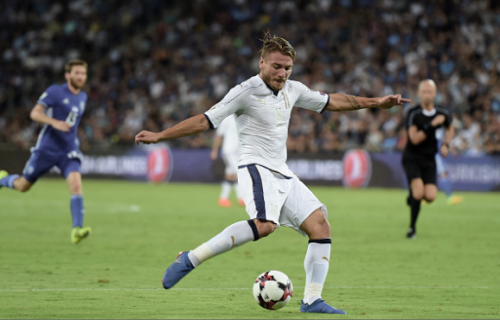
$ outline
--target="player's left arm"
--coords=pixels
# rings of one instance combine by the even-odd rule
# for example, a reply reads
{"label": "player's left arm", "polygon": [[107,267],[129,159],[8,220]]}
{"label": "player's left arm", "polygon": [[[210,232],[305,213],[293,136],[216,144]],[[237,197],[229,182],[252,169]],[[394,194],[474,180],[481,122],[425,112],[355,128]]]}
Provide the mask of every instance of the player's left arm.
{"label": "player's left arm", "polygon": [[334,112],[357,110],[369,108],[373,108],[388,109],[394,106],[399,105],[410,102],[410,99],[402,98],[400,94],[393,95],[389,95],[382,97],[371,98],[361,97],[338,93],[333,94],[329,94],[330,99],[326,107],[326,110]]}
{"label": "player's left arm", "polygon": [[200,133],[205,131],[209,129],[210,125],[205,115],[203,114],[199,114],[183,121],[171,128],[169,128],[161,132],[156,133],[144,130],[137,134],[135,138],[135,142],[137,146],[141,142],[146,144],[157,143],[164,140],[169,140],[183,137]]}
{"label": "player's left arm", "polygon": [[68,132],[71,130],[71,126],[67,123],[64,121],[58,120],[54,118],[47,116],[45,112],[45,106],[39,103],[37,103],[30,113],[30,118],[34,121],[38,122],[42,124],[47,124],[51,126],[55,129],[64,132]]}

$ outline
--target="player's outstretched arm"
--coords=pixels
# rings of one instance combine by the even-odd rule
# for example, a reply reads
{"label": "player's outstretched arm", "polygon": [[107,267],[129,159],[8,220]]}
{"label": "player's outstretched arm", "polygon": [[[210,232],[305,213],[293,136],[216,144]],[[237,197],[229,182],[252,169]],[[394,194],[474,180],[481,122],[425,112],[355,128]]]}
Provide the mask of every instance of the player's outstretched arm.
{"label": "player's outstretched arm", "polygon": [[56,129],[63,132],[69,132],[71,129],[71,125],[70,125],[64,121],[58,120],[50,117],[45,114],[45,110],[44,106],[40,104],[36,104],[35,106],[30,113],[30,118],[35,121],[44,124],[48,124],[55,128]]}
{"label": "player's outstretched arm", "polygon": [[140,142],[147,144],[156,143],[165,140],[169,140],[183,137],[200,133],[205,131],[209,129],[210,125],[204,114],[200,114],[185,120],[171,128],[165,130],[161,132],[156,133],[147,131],[142,131],[136,135],[135,142],[138,146]]}
{"label": "player's outstretched arm", "polygon": [[330,96],[330,100],[326,108],[326,110],[335,112],[357,110],[368,108],[375,108],[388,109],[394,106],[398,105],[402,105],[404,103],[408,103],[411,101],[408,99],[402,98],[400,94],[394,95],[388,95],[383,97],[371,98],[360,97],[337,93],[328,95]]}

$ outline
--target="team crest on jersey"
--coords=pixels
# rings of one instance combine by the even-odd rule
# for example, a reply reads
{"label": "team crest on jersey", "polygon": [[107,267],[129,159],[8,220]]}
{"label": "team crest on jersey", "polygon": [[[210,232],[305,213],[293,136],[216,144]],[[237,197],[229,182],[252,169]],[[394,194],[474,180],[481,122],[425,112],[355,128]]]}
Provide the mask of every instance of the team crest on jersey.
{"label": "team crest on jersey", "polygon": [[70,99],[66,98],[63,100],[63,104],[69,104],[69,100]]}

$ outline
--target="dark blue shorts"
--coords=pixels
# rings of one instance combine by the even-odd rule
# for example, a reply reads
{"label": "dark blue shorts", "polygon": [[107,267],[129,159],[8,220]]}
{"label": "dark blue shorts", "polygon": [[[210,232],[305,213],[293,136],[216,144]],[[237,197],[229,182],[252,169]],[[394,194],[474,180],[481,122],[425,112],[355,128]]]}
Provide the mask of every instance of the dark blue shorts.
{"label": "dark blue shorts", "polygon": [[33,183],[53,167],[55,166],[60,169],[61,172],[65,179],[72,172],[80,172],[81,162],[78,157],[69,158],[67,154],[56,155],[50,154],[45,154],[34,151],[31,156],[26,165],[23,172],[23,176],[30,182]]}

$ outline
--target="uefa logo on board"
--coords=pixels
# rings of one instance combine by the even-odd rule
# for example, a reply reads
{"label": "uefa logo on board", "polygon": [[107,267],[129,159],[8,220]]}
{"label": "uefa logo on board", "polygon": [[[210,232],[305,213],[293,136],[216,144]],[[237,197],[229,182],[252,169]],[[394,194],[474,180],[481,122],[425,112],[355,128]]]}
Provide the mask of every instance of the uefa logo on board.
{"label": "uefa logo on board", "polygon": [[347,187],[356,188],[366,187],[370,180],[372,171],[371,170],[371,159],[368,153],[364,150],[358,149],[354,149],[346,152],[343,158],[343,185]]}
{"label": "uefa logo on board", "polygon": [[171,152],[169,148],[164,146],[157,148],[155,148],[149,151],[148,156],[148,165],[147,176],[148,180],[155,183],[159,183],[167,181],[170,179],[172,172],[173,164],[173,160]]}

